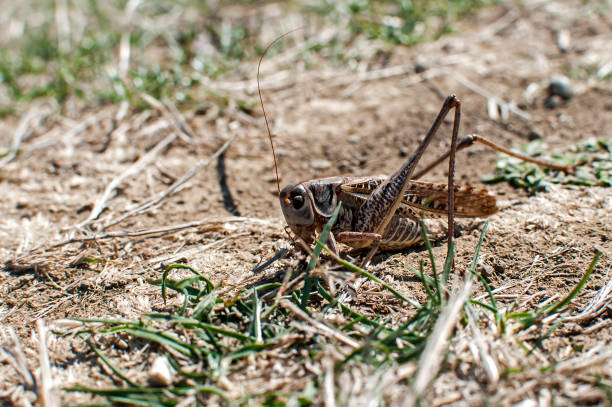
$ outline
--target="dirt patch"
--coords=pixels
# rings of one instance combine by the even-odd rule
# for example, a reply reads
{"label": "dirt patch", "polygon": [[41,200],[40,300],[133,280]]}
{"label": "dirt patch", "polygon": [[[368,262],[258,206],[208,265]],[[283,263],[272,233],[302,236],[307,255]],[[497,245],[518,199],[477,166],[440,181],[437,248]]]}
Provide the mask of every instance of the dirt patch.
{"label": "dirt patch", "polygon": [[[272,160],[261,115],[249,116],[237,109],[182,112],[194,134],[180,135],[172,116],[159,110],[129,111],[117,119],[119,105],[78,112],[71,118],[57,116],[42,103],[31,105],[30,116],[6,119],[0,126],[0,141],[8,147],[21,125],[27,129],[18,156],[0,171],[0,220],[2,295],[0,322],[16,331],[32,369],[38,366],[35,321],[85,317],[137,318],[141,313],[165,308],[158,289],[145,280],[160,277],[164,264],[187,262],[216,283],[241,284],[255,266],[288,245],[277,200]],[[395,48],[352,69],[340,67],[309,71],[308,81],[296,77],[290,86],[265,92],[266,105],[273,124],[282,183],[341,174],[372,175],[393,173],[412,152],[440,109],[443,97],[454,92],[462,101],[462,133],[480,133],[508,147],[517,147],[537,135],[545,139],[551,151],[563,151],[582,139],[608,137],[612,122],[612,88],[609,79],[598,78],[592,67],[612,59],[611,14],[590,14],[579,4],[538,2],[518,8],[490,7],[464,23],[462,33],[413,48]],[[500,212],[491,218],[478,266],[497,296],[501,307],[517,306],[520,310],[564,296],[577,284],[598,249],[604,253],[590,282],[573,306],[578,313],[609,282],[612,247],[612,192],[600,187],[555,187],[533,198],[504,184],[492,186],[499,199]],[[495,389],[482,384],[482,372],[464,371],[466,361],[456,360],[425,396],[431,403],[477,403],[508,404],[525,400],[561,400],[596,404],[610,402],[591,376],[562,367],[550,375],[538,369],[592,351],[609,353],[612,330],[607,312],[592,320],[579,321],[554,333],[539,350],[520,360],[501,360],[517,346],[508,337],[491,339],[491,351],[506,370],[522,368],[519,374],[507,376]],[[48,345],[57,383],[109,383],[79,339],[54,337]],[[372,272],[416,300],[424,297],[418,280],[407,278],[406,263],[415,266],[427,256],[424,248],[418,245],[410,250],[376,255]],[[492,173],[498,154],[480,146],[457,156],[457,182],[481,186],[482,176]],[[141,214],[116,221],[165,190],[202,159],[212,156],[230,137],[236,137],[221,159],[214,159],[174,193]],[[484,220],[459,221],[456,267],[461,270],[469,266]],[[572,74],[574,97],[552,109],[544,107],[546,82],[555,74]],[[22,394],[21,380],[10,363],[0,366],[3,400],[17,400]],[[425,162],[446,150],[451,123],[448,119],[424,158]],[[104,210],[96,220],[86,221],[109,184],[128,173],[109,196]],[[381,298],[375,305],[364,289],[354,300],[388,314],[401,312]],[[570,47],[564,52],[557,46],[557,33],[563,29],[571,35]],[[486,106],[496,99],[506,120],[491,118]],[[434,253],[440,264],[447,250],[442,237],[434,241]],[[611,386],[609,359],[598,366],[604,381]],[[437,168],[425,179],[444,183],[445,169]],[[467,349],[469,340],[459,337],[452,346]],[[538,90],[525,99],[525,90],[533,83]],[[300,389],[300,381],[277,388]],[[244,86],[254,84],[255,66]],[[185,224],[185,228],[153,229]],[[485,337],[495,337],[483,327]],[[76,396],[63,393],[66,401]]]}

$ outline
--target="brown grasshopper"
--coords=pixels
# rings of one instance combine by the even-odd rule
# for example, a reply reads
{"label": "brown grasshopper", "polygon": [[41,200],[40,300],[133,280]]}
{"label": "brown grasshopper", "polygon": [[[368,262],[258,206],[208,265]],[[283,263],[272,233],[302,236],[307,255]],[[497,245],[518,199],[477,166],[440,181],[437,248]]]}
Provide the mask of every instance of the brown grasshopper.
{"label": "brown grasshopper", "polygon": [[[364,261],[368,261],[378,248],[385,250],[402,249],[421,241],[422,236],[420,219],[422,215],[437,217],[447,214],[449,221],[449,243],[453,235],[453,217],[485,217],[498,212],[495,198],[485,189],[468,186],[454,185],[454,158],[456,152],[478,142],[515,157],[561,171],[572,172],[571,167],[557,165],[515,153],[479,136],[469,135],[457,142],[460,119],[460,101],[453,94],[446,98],[436,119],[412,156],[392,176],[354,177],[334,177],[311,180],[289,185],[280,190],[275,155],[274,161],[282,211],[289,228],[307,244],[311,244],[328,221],[338,204],[342,203],[338,217],[332,229],[327,243],[332,252],[338,253],[336,242],[341,242],[355,248],[372,248]],[[421,157],[448,113],[454,109],[454,118],[450,150],[415,175],[415,169]],[[417,181],[421,176],[446,159],[449,158],[449,173],[448,184]],[[272,149],[274,156],[274,147],[259,85],[259,69],[258,65],[258,91]],[[260,60],[260,65],[266,51],[285,35],[268,45]]]}

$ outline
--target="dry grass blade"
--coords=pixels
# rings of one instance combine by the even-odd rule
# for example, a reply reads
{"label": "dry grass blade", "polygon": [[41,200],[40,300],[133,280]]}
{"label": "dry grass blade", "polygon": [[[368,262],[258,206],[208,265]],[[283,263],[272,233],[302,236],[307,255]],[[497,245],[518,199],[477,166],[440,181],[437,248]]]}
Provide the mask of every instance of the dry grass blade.
{"label": "dry grass blade", "polygon": [[325,407],[336,407],[334,389],[334,364],[332,358],[326,358],[323,363],[325,371],[323,381],[323,386]]}
{"label": "dry grass blade", "polygon": [[136,208],[130,211],[116,220],[111,221],[105,228],[118,224],[128,218],[142,213],[160,202],[175,191],[181,186],[216,159],[228,149],[232,142],[236,139],[237,135],[235,135],[226,142],[211,156],[205,159],[200,160],[188,171],[168,188],[157,196],[157,197],[147,202],[140,205]]}
{"label": "dry grass blade", "polygon": [[189,145],[193,144],[194,133],[189,126],[185,127],[186,121],[180,115],[180,114],[176,108],[170,108],[152,96],[147,94],[140,94],[142,99],[151,106],[160,111],[169,123],[171,123],[174,128],[181,139]]}
{"label": "dry grass blade", "polygon": [[180,259],[186,259],[195,257],[198,254],[206,251],[214,247],[220,247],[224,245],[228,240],[250,235],[249,231],[242,233],[235,233],[228,237],[221,239],[215,241],[205,245],[198,246],[194,248],[179,252],[160,256],[147,260],[147,263],[151,265],[162,262],[165,263],[177,261]]}
{"label": "dry grass blade", "polygon": [[595,296],[591,299],[580,313],[566,318],[567,321],[581,321],[590,320],[599,316],[612,304],[612,266],[609,266],[604,279],[605,283],[597,292]]}
{"label": "dry grass blade", "polygon": [[14,330],[9,326],[0,326],[0,349],[5,356],[5,360],[16,370],[21,377],[25,388],[28,389],[35,389],[35,382],[34,377],[28,366],[26,356],[23,351],[20,341],[15,334]]}
{"label": "dry grass blade", "polygon": [[9,153],[4,157],[0,161],[0,169],[16,158],[19,152],[21,144],[24,139],[27,135],[30,130],[30,123],[36,116],[40,114],[39,110],[35,105],[26,113],[20,121],[14,134],[12,144]]}
{"label": "dry grass blade", "polygon": [[296,305],[288,300],[281,300],[279,303],[282,307],[290,311],[296,316],[306,322],[314,328],[315,328],[317,333],[342,343],[354,349],[358,348],[360,345],[358,342],[321,322],[314,319]]}
{"label": "dry grass blade", "polygon": [[447,341],[457,321],[461,315],[461,310],[470,295],[472,288],[472,280],[471,275],[467,275],[463,285],[451,299],[441,313],[436,323],[425,348],[421,354],[418,365],[419,365],[415,380],[413,386],[413,391],[406,399],[404,406],[408,407],[414,405],[438,373],[447,345]]}
{"label": "dry grass blade", "polygon": [[602,346],[600,345],[580,355],[565,361],[559,363],[552,369],[557,372],[564,373],[582,370],[597,366],[601,366],[612,365],[612,346]]}
{"label": "dry grass blade", "polygon": [[71,36],[71,28],[69,15],[68,2],[67,0],[55,0],[55,19],[58,35],[58,50],[63,54],[68,54],[72,49],[70,34]]}
{"label": "dry grass blade", "polygon": [[207,219],[175,225],[153,228],[132,231],[128,230],[109,232],[88,236],[71,238],[55,244],[50,247],[54,248],[73,243],[109,239],[124,237],[136,237],[165,234],[178,231],[185,229],[210,225],[218,225],[226,223],[242,222],[247,223],[252,223],[260,225],[271,225],[273,223],[265,219],[242,217],[225,217],[227,218]]}
{"label": "dry grass blade", "polygon": [[478,327],[476,318],[470,306],[466,306],[466,314],[468,318],[470,329],[474,335],[474,340],[473,342],[477,349],[477,353],[480,359],[481,365],[486,373],[489,384],[494,386],[499,382],[500,376],[499,369],[495,361],[488,350],[483,336]]}
{"label": "dry grass blade", "polygon": [[126,80],[129,68],[131,51],[130,42],[133,17],[137,8],[143,2],[140,0],[131,0],[126,3],[124,14],[124,21],[123,23],[124,27],[122,31],[119,47],[119,57],[118,74],[121,79]]}
{"label": "dry grass blade", "polygon": [[52,376],[47,345],[47,329],[42,319],[37,320],[39,351],[40,375],[40,382],[38,385],[38,396],[41,407],[56,407],[60,405],[55,389],[54,381]]}
{"label": "dry grass blade", "polygon": [[75,229],[79,229],[99,217],[106,207],[107,203],[111,197],[112,193],[128,178],[140,172],[156,158],[158,154],[162,151],[176,139],[176,134],[172,133],[163,139],[153,148],[143,156],[135,163],[125,171],[111,181],[106,187],[102,195],[97,199],[91,212],[87,219],[75,227]]}

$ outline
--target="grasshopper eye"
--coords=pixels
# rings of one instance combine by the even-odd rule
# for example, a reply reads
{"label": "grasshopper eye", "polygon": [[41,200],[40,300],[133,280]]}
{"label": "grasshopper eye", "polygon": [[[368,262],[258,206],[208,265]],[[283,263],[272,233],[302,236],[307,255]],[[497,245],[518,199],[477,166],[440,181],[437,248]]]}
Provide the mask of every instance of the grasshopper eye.
{"label": "grasshopper eye", "polygon": [[302,208],[304,206],[305,200],[303,195],[299,194],[299,192],[293,192],[290,198],[291,200],[291,204],[293,208],[298,210]]}
{"label": "grasshopper eye", "polygon": [[314,212],[311,204],[312,200],[309,196],[309,193],[303,185],[299,184],[290,184],[283,189],[279,197],[283,214],[290,227],[298,227],[311,226],[314,221]]}

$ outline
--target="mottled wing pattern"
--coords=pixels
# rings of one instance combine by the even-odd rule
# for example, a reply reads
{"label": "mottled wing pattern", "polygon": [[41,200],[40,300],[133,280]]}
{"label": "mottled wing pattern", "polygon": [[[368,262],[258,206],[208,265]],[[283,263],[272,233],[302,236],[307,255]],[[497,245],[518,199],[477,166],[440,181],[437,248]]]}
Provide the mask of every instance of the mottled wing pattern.
{"label": "mottled wing pattern", "polygon": [[[426,217],[439,217],[446,216],[448,212],[448,185],[414,180],[409,182],[405,193],[402,202],[407,213],[417,213],[419,218],[422,211]],[[455,185],[455,217],[485,217],[493,214],[498,211],[495,197],[489,194],[488,190],[464,185]],[[367,195],[387,178],[383,176],[365,178],[346,178],[346,182],[341,187],[344,192],[358,195],[365,199]]]}

